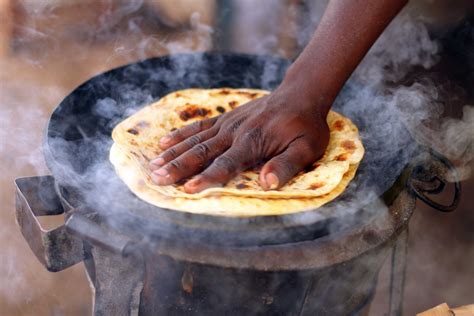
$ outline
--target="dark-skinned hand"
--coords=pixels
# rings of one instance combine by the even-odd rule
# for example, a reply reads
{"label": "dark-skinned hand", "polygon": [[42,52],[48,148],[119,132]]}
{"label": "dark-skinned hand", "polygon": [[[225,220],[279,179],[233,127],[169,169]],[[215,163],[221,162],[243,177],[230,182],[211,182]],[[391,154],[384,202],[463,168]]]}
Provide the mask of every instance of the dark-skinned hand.
{"label": "dark-skinned hand", "polygon": [[326,121],[326,116],[333,101],[346,81],[380,34],[407,2],[407,0],[368,0],[361,3],[357,1],[329,1],[323,17],[309,43],[289,69],[281,86],[269,96],[250,102],[218,117],[191,124],[173,132],[160,141],[160,147],[165,150],[162,155],[151,163],[153,181],[162,186],[195,176],[185,184],[185,192],[196,193],[210,187],[223,185],[239,172],[265,161],[260,173],[260,184],[265,190],[280,188],[306,166],[317,160],[323,153],[328,143],[329,133]]}
{"label": "dark-skinned hand", "polygon": [[346,81],[380,34],[407,2],[407,0],[368,0],[362,3],[355,1],[330,1],[320,22],[308,45],[289,68],[282,84],[277,90],[268,96],[252,101],[218,117],[191,124],[173,132],[160,140],[160,147],[165,150],[160,157],[151,162],[153,181],[161,185],[171,184],[195,176],[184,184],[186,192],[195,193],[210,187],[223,185],[241,171],[265,162],[260,174],[260,184],[266,190],[280,188],[306,166],[317,160],[323,153],[328,143],[329,133],[326,121],[326,116],[333,101]]}
{"label": "dark-skinned hand", "polygon": [[280,188],[299,172],[322,156],[328,143],[329,132],[326,120],[326,113],[320,113],[318,105],[303,96],[295,89],[280,88],[271,94],[250,102],[217,117],[193,123],[172,132],[160,140],[159,146],[165,151],[151,163],[153,181],[160,185],[168,185],[195,176],[183,185],[186,192],[195,193],[211,187],[222,186],[240,172],[264,162],[259,179],[261,187],[266,190]]}

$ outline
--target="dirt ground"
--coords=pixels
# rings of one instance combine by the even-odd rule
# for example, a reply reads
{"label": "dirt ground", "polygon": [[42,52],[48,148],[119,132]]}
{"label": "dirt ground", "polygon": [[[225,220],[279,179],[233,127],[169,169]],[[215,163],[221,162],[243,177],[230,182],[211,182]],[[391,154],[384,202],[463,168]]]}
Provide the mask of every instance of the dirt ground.
{"label": "dirt ground", "polygon": [[[91,311],[92,293],[81,264],[57,273],[49,273],[44,269],[31,252],[19,231],[14,215],[14,179],[18,177],[48,174],[41,151],[41,142],[49,115],[61,100],[75,87],[92,76],[114,67],[143,58],[173,52],[207,48],[190,39],[190,35],[181,30],[179,36],[165,35],[173,45],[163,46],[152,40],[148,41],[139,51],[135,49],[143,34],[128,34],[110,38],[106,41],[60,41],[46,37],[43,41],[27,43],[17,42],[0,60],[0,223],[1,227],[0,234],[0,315],[87,315]],[[405,315],[411,315],[444,302],[452,306],[458,306],[474,302],[474,178],[463,182],[463,196],[457,212],[442,215],[419,202],[410,224],[409,254],[404,305]],[[388,303],[389,259],[382,270],[370,316],[384,315]],[[450,200],[447,193],[441,200]],[[46,221],[46,225],[55,225]]]}

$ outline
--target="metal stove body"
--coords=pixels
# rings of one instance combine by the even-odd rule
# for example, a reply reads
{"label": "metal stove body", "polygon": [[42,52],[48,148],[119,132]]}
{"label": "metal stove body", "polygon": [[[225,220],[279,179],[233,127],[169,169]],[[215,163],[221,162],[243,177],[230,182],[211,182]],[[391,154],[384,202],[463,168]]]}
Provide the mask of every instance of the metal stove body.
{"label": "metal stove body", "polygon": [[[437,192],[443,184],[426,181],[426,172],[419,174],[414,168],[408,180],[405,173],[400,177],[399,184],[385,197],[390,209],[358,227],[310,240],[274,245],[252,246],[222,246],[170,239],[137,239],[110,228],[89,216],[90,210],[74,208],[71,203],[60,194],[61,190],[51,176],[17,179],[17,218],[23,233],[35,255],[51,271],[59,271],[83,260],[95,294],[94,315],[220,315],[224,314],[233,315],[360,315],[372,299],[379,271],[387,257],[392,255],[393,267],[391,314],[400,314],[403,291],[404,264],[408,223],[415,206],[416,194],[419,190]],[[65,214],[66,224],[51,231],[42,230],[36,216]],[[446,173],[446,167],[437,161],[437,172]],[[399,186],[407,182],[408,187]]]}

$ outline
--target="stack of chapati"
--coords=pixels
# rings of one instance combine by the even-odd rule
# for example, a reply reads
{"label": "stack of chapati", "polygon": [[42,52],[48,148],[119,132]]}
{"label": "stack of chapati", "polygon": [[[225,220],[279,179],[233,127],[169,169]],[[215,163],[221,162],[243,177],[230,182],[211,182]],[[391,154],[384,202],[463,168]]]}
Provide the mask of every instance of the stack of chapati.
{"label": "stack of chapati", "polygon": [[186,89],[169,94],[158,101],[142,109],[116,126],[112,134],[114,143],[110,151],[110,159],[117,173],[133,193],[143,200],[156,206],[179,211],[202,214],[240,217],[251,216],[288,214],[316,208],[334,199],[342,193],[355,174],[358,166],[364,154],[364,149],[360,140],[357,127],[347,118],[333,111],[328,114],[327,120],[331,131],[329,143],[324,156],[304,171],[295,176],[289,183],[277,190],[264,191],[258,183],[259,169],[250,169],[241,173],[223,187],[207,189],[199,193],[191,194],[184,192],[183,183],[164,186],[159,186],[153,183],[150,176],[149,162],[162,152],[158,145],[160,138],[175,129],[199,120],[219,115],[269,93],[263,90],[222,88],[220,89]]}

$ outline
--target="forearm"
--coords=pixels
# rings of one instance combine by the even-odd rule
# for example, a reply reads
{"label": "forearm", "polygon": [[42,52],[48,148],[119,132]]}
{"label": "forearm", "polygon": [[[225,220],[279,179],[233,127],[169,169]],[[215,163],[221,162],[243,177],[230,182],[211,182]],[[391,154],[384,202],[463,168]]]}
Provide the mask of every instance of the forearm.
{"label": "forearm", "polygon": [[312,98],[319,105],[322,112],[326,114],[339,91],[370,48],[389,23],[394,18],[407,2],[407,0],[331,0],[320,23],[307,46],[288,71],[283,84],[297,86],[305,97]]}

